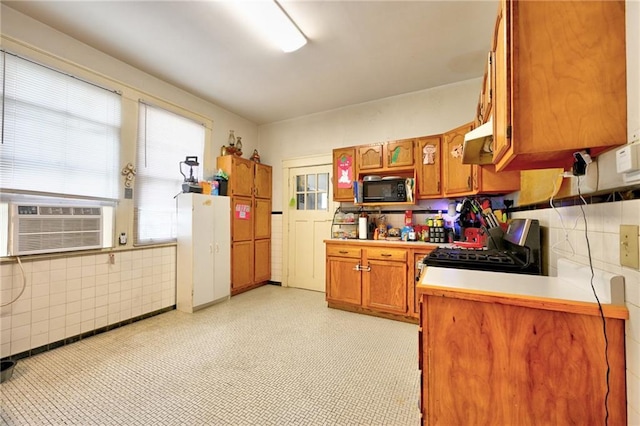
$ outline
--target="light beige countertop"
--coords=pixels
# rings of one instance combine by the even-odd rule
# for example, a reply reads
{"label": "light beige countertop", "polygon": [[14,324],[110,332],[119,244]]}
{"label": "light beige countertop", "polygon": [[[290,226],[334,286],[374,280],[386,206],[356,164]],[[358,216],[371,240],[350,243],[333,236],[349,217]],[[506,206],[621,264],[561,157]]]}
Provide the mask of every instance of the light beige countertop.
{"label": "light beige countertop", "polygon": [[337,244],[360,245],[368,245],[398,247],[418,249],[423,248],[431,250],[440,247],[450,248],[454,247],[453,244],[438,244],[427,242],[418,241],[388,240],[377,240],[345,239],[327,239],[323,241],[326,243]]}
{"label": "light beige countertop", "polygon": [[[558,259],[558,276],[555,277],[435,267],[426,268],[417,287],[418,291],[428,294],[466,298],[512,304],[561,311],[579,311],[586,313],[599,314],[598,305],[591,286],[591,269],[587,266],[581,265],[566,259]],[[624,277],[595,269],[593,284],[606,316],[617,318],[628,318],[628,311],[624,304]]]}

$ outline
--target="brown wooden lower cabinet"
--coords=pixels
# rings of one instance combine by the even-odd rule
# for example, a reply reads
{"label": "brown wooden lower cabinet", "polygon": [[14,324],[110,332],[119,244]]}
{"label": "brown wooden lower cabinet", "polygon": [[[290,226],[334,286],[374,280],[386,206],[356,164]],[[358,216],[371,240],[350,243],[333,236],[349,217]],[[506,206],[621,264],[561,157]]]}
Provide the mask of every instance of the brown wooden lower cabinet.
{"label": "brown wooden lower cabinet", "polygon": [[253,282],[258,283],[267,281],[271,279],[271,239],[259,239],[254,241],[254,261]]}
{"label": "brown wooden lower cabinet", "polygon": [[[498,304],[486,295],[480,301],[467,294],[460,297],[435,293],[422,295],[422,308],[420,324],[421,407],[423,424],[434,425],[492,424],[499,425],[588,425],[605,424],[605,403],[607,366],[604,357],[604,337],[602,320],[598,314],[585,314],[584,306],[569,307],[565,312],[529,307],[509,303],[503,297]],[[626,425],[624,319],[606,317],[606,330],[610,368],[608,407],[608,425]]]}
{"label": "brown wooden lower cabinet", "polygon": [[394,313],[403,315],[408,313],[407,296],[407,251],[403,249],[379,248],[368,248],[364,250],[363,281],[363,307],[377,311]]}
{"label": "brown wooden lower cabinet", "polygon": [[326,240],[326,297],[329,307],[350,310],[415,323],[419,320],[414,306],[415,298],[414,259],[421,253],[427,253],[436,247],[422,243],[393,243],[335,240]]}
{"label": "brown wooden lower cabinet", "polygon": [[232,293],[252,285],[253,281],[254,249],[254,245],[253,241],[241,241],[232,243],[232,280],[231,289]]}
{"label": "brown wooden lower cabinet", "polygon": [[232,270],[231,291],[232,295],[237,294],[245,290],[253,288],[270,280],[271,278],[271,239],[257,240],[241,241],[232,243]]}
{"label": "brown wooden lower cabinet", "polygon": [[326,298],[328,302],[336,302],[361,306],[362,302],[362,277],[359,268],[361,257],[361,249],[352,247],[337,247],[327,245],[326,274]]}

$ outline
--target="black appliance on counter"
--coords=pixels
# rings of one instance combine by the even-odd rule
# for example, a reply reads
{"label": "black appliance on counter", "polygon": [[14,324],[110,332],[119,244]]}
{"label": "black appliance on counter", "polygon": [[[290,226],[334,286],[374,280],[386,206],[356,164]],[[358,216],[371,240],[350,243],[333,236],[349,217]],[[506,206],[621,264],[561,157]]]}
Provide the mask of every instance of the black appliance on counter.
{"label": "black appliance on counter", "polygon": [[515,273],[538,275],[542,274],[541,259],[540,229],[538,220],[528,219],[513,219],[509,224],[506,232],[501,236],[489,229],[489,248],[474,249],[466,248],[438,248],[423,259],[423,263],[427,266]]}

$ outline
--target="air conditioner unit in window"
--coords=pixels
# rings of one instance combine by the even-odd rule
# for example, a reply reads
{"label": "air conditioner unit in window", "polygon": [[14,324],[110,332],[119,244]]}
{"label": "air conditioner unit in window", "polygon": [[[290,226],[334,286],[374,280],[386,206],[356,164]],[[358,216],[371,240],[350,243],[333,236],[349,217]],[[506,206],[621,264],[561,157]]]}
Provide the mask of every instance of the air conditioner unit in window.
{"label": "air conditioner unit in window", "polygon": [[50,253],[102,248],[103,216],[102,206],[42,205],[10,204],[10,255],[15,256],[20,255]]}

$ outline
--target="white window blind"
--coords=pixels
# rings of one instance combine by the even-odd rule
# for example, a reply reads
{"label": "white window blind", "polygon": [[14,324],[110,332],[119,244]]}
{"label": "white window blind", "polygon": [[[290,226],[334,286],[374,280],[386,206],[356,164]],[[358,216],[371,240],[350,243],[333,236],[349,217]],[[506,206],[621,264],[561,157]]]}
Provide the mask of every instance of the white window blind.
{"label": "white window blind", "polygon": [[[137,244],[148,244],[176,240],[176,203],[174,198],[181,190],[183,178],[180,172],[180,161],[184,161],[187,156],[196,156],[201,163],[204,151],[205,127],[201,124],[163,109],[140,102],[139,109],[139,125],[137,147],[137,174],[135,182],[135,223]],[[202,164],[197,170],[197,179],[202,181]],[[184,166],[184,173],[188,176],[188,167]]]}
{"label": "white window blind", "polygon": [[120,130],[121,124],[121,99],[118,94],[52,69],[2,51],[2,69],[2,140],[0,146],[0,187],[3,192],[24,192],[45,195],[68,196],[93,199],[118,199]]}

